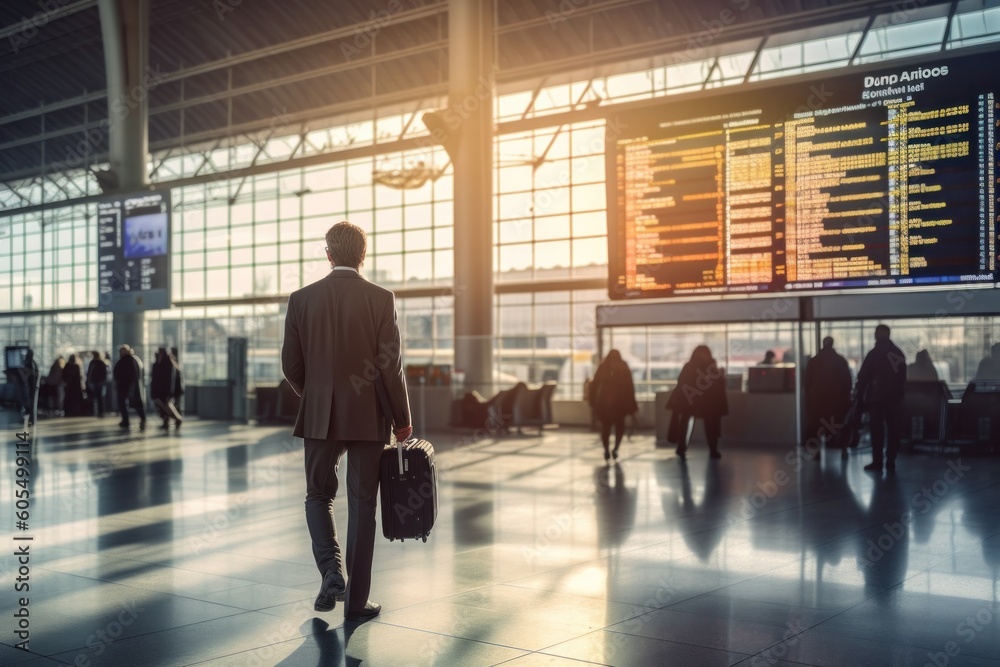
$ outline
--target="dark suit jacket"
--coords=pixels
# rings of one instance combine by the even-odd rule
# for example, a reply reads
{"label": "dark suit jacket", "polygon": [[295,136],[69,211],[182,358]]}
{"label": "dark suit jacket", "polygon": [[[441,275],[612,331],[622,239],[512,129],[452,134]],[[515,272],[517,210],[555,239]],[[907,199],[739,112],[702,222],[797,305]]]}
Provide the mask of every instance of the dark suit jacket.
{"label": "dark suit jacket", "polygon": [[283,373],[294,391],[302,398],[293,431],[294,436],[313,439],[386,442],[389,438],[388,423],[382,414],[375,388],[376,375],[380,375],[390,404],[392,425],[396,428],[410,425],[410,412],[402,368],[400,339],[392,292],[369,282],[353,271],[333,269],[328,276],[291,294],[289,298],[281,357]]}
{"label": "dark suit jacket", "polygon": [[138,391],[137,400],[145,402],[144,366],[136,355],[132,354],[120,359],[113,368],[113,374],[118,394],[130,395],[132,391]]}
{"label": "dark suit jacket", "polygon": [[907,374],[907,367],[905,355],[890,339],[876,341],[874,348],[866,356],[858,375],[857,392],[866,405],[889,402],[900,402],[904,399]]}
{"label": "dark suit jacket", "polygon": [[833,416],[838,419],[845,415],[850,407],[853,380],[848,362],[844,357],[831,348],[823,348],[807,363],[804,382],[807,411],[814,416]]}

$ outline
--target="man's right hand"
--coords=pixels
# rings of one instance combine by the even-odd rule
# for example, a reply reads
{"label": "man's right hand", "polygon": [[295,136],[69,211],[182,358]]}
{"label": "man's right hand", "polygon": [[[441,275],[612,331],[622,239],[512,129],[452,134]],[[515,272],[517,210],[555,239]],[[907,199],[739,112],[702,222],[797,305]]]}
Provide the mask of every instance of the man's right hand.
{"label": "man's right hand", "polygon": [[397,441],[402,442],[406,441],[412,436],[413,430],[412,426],[407,426],[394,429],[394,434]]}

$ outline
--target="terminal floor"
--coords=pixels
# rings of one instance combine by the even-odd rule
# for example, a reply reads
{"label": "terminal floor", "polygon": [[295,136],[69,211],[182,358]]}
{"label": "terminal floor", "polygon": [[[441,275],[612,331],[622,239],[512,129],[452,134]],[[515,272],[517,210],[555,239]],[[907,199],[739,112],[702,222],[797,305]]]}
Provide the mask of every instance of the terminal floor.
{"label": "terminal floor", "polygon": [[[289,428],[188,421],[180,432],[119,432],[112,418],[41,421],[32,452],[30,524],[30,580],[30,593],[12,594],[19,565],[10,554],[21,543],[5,537],[0,573],[0,664],[28,667],[55,665],[511,665],[1000,665],[1000,586],[1000,459],[957,453],[903,455],[896,476],[882,480],[862,471],[867,456],[801,461],[794,450],[754,450],[723,442],[723,460],[710,462],[703,448],[693,447],[686,464],[644,435],[623,443],[621,462],[607,467],[595,434],[559,428],[536,436],[474,440],[457,435],[437,434],[440,510],[428,543],[377,540],[373,598],[384,606],[377,620],[344,626],[341,605],[328,614],[311,609],[319,585],[303,517],[302,443],[288,436]],[[0,517],[14,529],[15,424],[8,422],[0,471]],[[20,595],[28,598],[30,654],[13,648]],[[346,500],[336,499],[341,530],[345,529]]]}

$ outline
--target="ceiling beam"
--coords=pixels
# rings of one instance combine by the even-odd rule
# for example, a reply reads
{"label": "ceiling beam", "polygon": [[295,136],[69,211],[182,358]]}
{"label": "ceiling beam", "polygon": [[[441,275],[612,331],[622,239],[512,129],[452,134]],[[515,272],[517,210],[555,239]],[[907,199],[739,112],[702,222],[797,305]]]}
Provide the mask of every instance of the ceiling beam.
{"label": "ceiling beam", "polygon": [[[296,113],[283,114],[281,120],[284,125],[290,125],[328,120],[332,117],[364,111],[369,111],[373,108],[413,103],[414,99],[427,100],[431,104],[447,95],[447,83],[431,85],[399,92],[337,103]],[[243,135],[269,129],[274,119],[263,119],[214,129],[150,143],[150,153],[178,148],[194,149],[198,144],[228,138],[237,139]],[[39,176],[39,167],[35,167],[13,172],[0,174],[0,179],[11,181]],[[107,160],[106,152],[87,154],[91,164],[97,164]],[[383,147],[394,145],[393,142],[376,142],[372,145]],[[62,163],[52,163],[52,167],[57,167]],[[43,173],[50,173],[59,169],[47,170]],[[56,135],[52,133],[46,137]]]}
{"label": "ceiling beam", "polygon": [[[255,60],[285,53],[300,49],[356,36],[358,28],[366,24],[357,24],[311,35],[298,39],[230,56],[213,61],[163,74],[157,77],[160,83],[167,83],[242,64]],[[0,125],[93,101],[99,101],[106,98],[106,90],[83,94],[77,97],[41,105],[35,108],[14,114],[0,117]],[[432,16],[447,12],[447,2],[440,2],[404,11],[391,15],[392,23],[399,24]],[[92,6],[97,5],[97,0],[88,0],[78,4]],[[357,60],[354,64],[359,65],[363,60]]]}
{"label": "ceiling beam", "polygon": [[[648,59],[657,55],[668,56],[682,54],[691,44],[692,34],[685,33],[660,39],[639,42],[594,53],[584,53],[564,58],[499,70],[496,76],[497,83],[509,83],[576,71],[586,68],[639,59]],[[854,19],[867,18],[874,14],[899,11],[899,0],[854,0],[813,10],[742,23],[734,23],[726,27],[726,40],[712,46],[721,46],[749,39],[758,39],[764,35],[774,35],[784,32]],[[928,0],[920,6],[929,6],[946,4],[952,0]],[[511,25],[512,27],[533,25],[536,19]],[[684,58],[677,60],[697,60],[701,58]]]}
{"label": "ceiling beam", "polygon": [[[97,6],[97,0],[83,0],[79,2],[64,6],[48,11],[37,12],[31,17],[6,27],[0,28],[0,39],[12,38],[21,33],[25,33],[32,29],[37,30],[53,21],[93,7]],[[26,35],[24,40],[31,40]]]}

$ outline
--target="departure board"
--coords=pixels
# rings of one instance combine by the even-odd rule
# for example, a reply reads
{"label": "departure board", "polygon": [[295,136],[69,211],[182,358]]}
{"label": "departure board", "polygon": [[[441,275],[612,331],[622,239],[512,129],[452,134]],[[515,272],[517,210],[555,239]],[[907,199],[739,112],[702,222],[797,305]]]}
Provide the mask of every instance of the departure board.
{"label": "departure board", "polygon": [[608,150],[610,297],[627,298],[959,284],[995,281],[997,213],[997,83],[981,74],[990,65],[978,56],[830,78],[821,82],[777,86],[742,92],[725,91],[708,98],[648,107],[614,117],[617,132]]}
{"label": "departure board", "polygon": [[160,193],[147,192],[111,197],[98,202],[98,285],[99,291],[98,310],[105,312],[135,312],[153,309],[165,309],[170,307],[169,251],[170,247],[170,201],[168,192]]}

